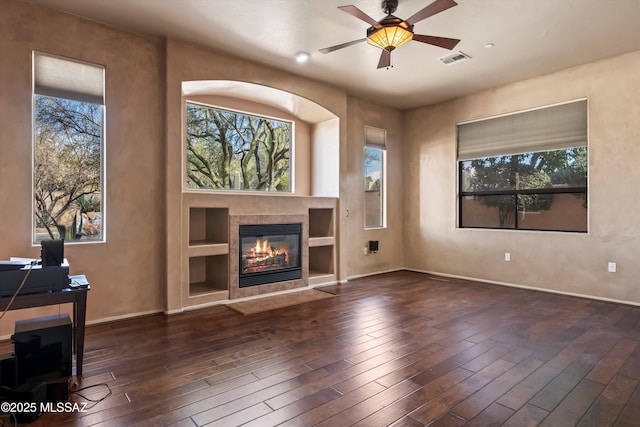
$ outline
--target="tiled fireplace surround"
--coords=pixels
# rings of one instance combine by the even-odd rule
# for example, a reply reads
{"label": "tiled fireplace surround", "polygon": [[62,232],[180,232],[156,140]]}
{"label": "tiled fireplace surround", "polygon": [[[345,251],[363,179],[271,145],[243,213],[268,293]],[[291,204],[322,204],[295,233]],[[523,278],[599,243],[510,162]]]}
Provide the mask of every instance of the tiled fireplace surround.
{"label": "tiled fireplace surround", "polygon": [[[307,286],[309,277],[309,231],[308,216],[304,215],[230,215],[229,220],[229,299],[234,299],[255,296],[275,292],[288,290]],[[240,288],[239,285],[239,254],[240,250],[239,229],[240,225],[259,224],[290,224],[293,223],[302,223],[301,245],[302,275],[300,279]]]}

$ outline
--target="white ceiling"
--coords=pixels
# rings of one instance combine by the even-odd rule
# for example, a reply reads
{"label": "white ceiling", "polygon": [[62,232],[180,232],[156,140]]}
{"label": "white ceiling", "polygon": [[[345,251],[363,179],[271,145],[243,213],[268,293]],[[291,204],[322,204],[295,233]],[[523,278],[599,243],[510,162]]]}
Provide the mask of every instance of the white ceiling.
{"label": "white ceiling", "polygon": [[[319,49],[365,37],[368,24],[340,10],[338,6],[353,4],[377,21],[384,17],[379,0],[28,0],[35,3],[69,12],[135,32],[159,36],[169,36],[207,46],[338,86],[364,99],[399,109],[422,106],[605,58],[640,49],[640,0],[457,0],[458,6],[416,23],[414,33],[462,39],[455,49],[471,56],[472,60],[445,66],[438,59],[451,51],[414,41],[400,47],[392,55],[394,67],[390,69],[376,69],[381,50],[363,42],[328,54],[319,53]],[[429,4],[432,0],[401,0],[395,16],[405,19]],[[293,56],[300,51],[310,52],[312,58],[305,64],[297,64]],[[483,48],[486,43],[495,43],[492,49]]]}

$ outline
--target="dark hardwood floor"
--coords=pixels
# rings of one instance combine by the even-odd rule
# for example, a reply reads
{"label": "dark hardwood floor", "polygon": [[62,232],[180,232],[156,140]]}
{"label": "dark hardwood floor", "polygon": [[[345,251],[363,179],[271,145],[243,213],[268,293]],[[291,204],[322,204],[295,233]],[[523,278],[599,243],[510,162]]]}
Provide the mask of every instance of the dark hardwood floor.
{"label": "dark hardwood floor", "polygon": [[[44,414],[31,426],[203,426],[419,426],[617,426],[640,426],[640,308],[408,272],[398,272],[360,279],[333,288],[337,297],[245,317],[223,306],[169,316],[157,315],[89,327],[87,331],[84,374],[77,387],[100,385],[83,393],[97,400],[107,393],[106,383],[113,393],[84,414]],[[85,401],[74,394],[72,401]]]}

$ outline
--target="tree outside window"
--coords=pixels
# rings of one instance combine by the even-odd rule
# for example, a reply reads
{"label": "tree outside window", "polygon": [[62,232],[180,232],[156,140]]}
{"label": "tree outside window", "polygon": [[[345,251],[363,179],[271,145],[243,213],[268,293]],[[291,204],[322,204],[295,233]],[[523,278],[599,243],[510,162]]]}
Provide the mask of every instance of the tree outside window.
{"label": "tree outside window", "polygon": [[461,227],[480,227],[572,231],[586,231],[587,185],[587,146],[567,149],[474,159],[460,162]]}
{"label": "tree outside window", "polygon": [[292,192],[291,173],[291,165],[293,122],[257,116],[187,102],[186,155],[186,179],[187,187],[193,189],[225,189],[276,192]]}
{"label": "tree outside window", "polygon": [[103,168],[105,97],[104,83],[105,73],[104,66],[34,51],[32,55],[33,63],[33,244],[47,239],[62,239],[69,242],[82,241],[104,241],[104,183]]}
{"label": "tree outside window", "polygon": [[365,189],[365,228],[375,228],[383,226],[383,163],[384,150],[372,147],[365,147],[364,154],[364,175]]}

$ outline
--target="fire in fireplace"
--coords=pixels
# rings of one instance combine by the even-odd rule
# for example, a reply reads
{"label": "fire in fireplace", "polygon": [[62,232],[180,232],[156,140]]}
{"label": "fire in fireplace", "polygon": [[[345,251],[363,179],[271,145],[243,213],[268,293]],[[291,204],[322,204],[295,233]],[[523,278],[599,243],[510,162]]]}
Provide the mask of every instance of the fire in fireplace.
{"label": "fire in fireplace", "polygon": [[289,280],[301,279],[301,224],[258,224],[256,225],[240,225],[239,229],[240,237],[239,287],[244,287]]}

